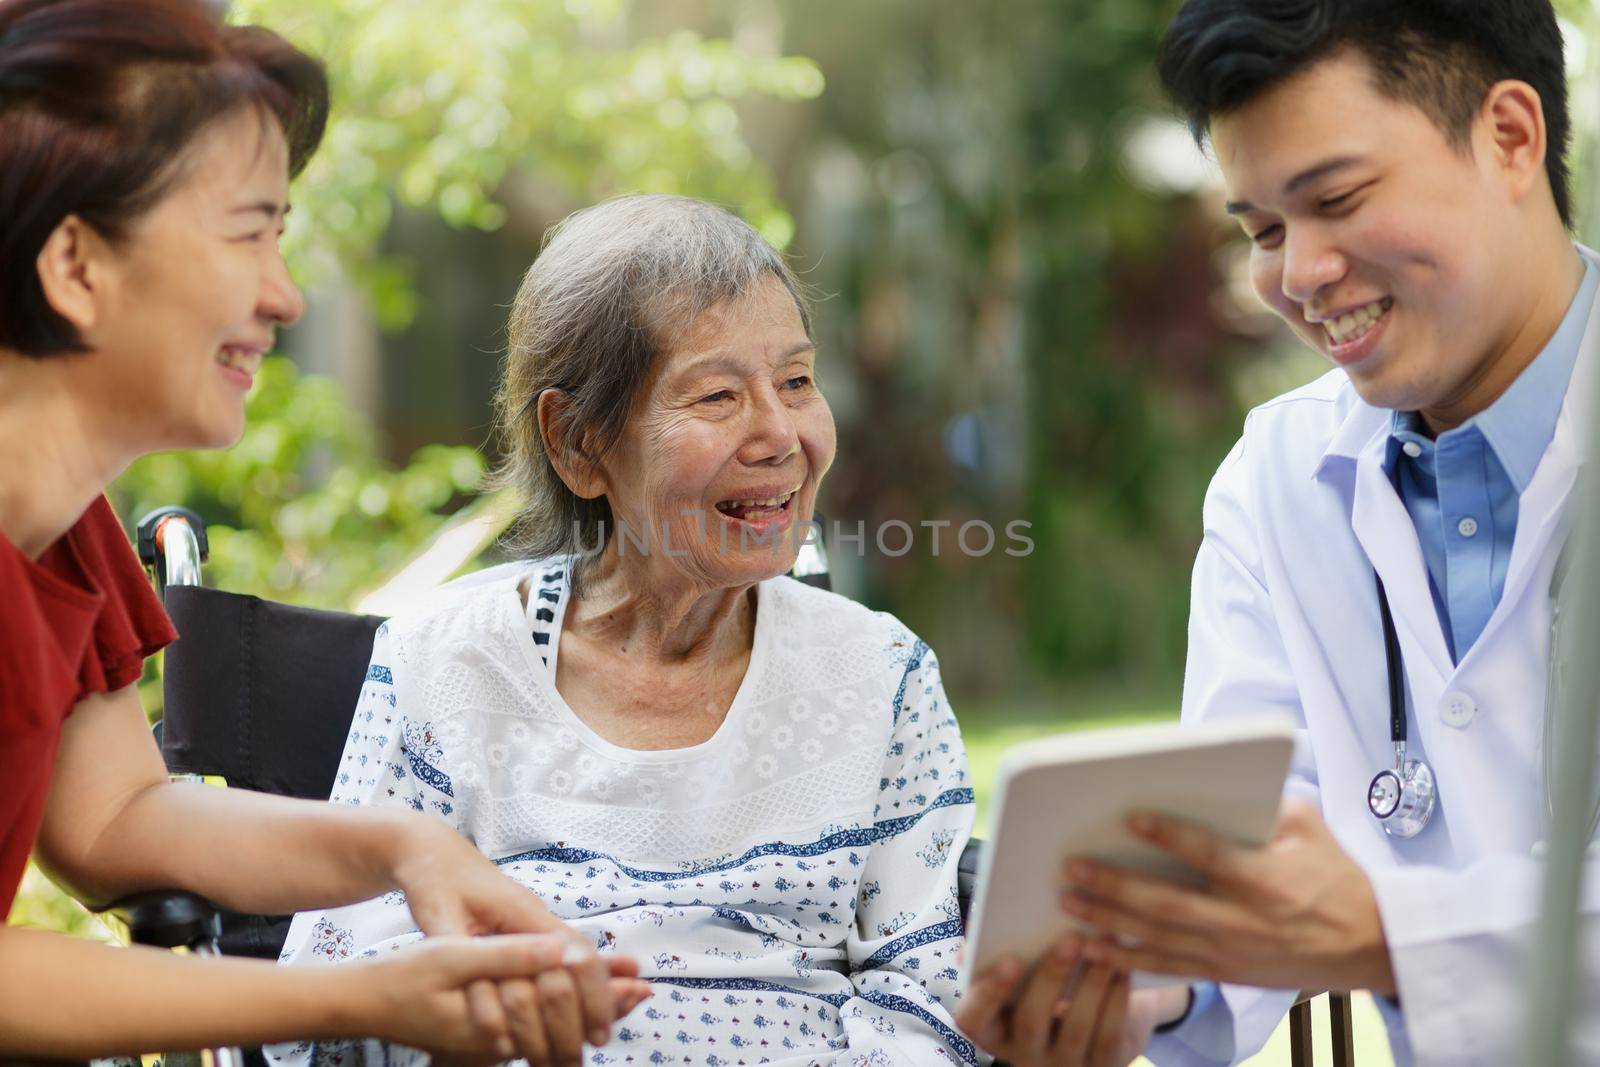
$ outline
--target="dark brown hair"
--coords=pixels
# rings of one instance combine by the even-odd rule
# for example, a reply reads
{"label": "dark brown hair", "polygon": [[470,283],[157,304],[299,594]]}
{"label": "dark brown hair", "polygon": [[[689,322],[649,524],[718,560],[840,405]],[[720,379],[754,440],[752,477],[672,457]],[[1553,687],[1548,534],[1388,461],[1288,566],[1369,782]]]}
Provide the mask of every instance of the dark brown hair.
{"label": "dark brown hair", "polygon": [[1185,117],[1197,141],[1202,141],[1213,118],[1240,108],[1295,73],[1350,47],[1369,60],[1377,89],[1390,98],[1417,106],[1463,151],[1470,147],[1470,129],[1490,88],[1499,80],[1518,79],[1532,86],[1539,95],[1547,131],[1546,168],[1558,212],[1568,228],[1573,222],[1567,159],[1570,131],[1563,39],[1551,0],[1186,0],[1165,32],[1157,64],[1163,86]]}
{"label": "dark brown hair", "polygon": [[46,303],[35,262],[51,232],[69,215],[77,215],[110,241],[124,237],[130,224],[168,192],[178,178],[190,144],[213,122],[252,107],[281,126],[288,145],[291,174],[297,174],[321,140],[328,112],[327,80],[322,65],[263,27],[225,25],[201,0],[0,0],[0,345],[37,358],[84,349],[73,328]]}

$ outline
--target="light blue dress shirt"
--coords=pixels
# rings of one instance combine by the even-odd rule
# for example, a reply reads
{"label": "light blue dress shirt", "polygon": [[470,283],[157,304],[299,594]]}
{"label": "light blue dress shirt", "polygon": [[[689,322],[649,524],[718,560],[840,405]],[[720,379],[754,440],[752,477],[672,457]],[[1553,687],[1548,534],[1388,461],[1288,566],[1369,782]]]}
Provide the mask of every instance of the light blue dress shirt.
{"label": "light blue dress shirt", "polygon": [[1416,529],[1429,574],[1434,603],[1452,660],[1458,662],[1480,635],[1501,596],[1517,525],[1519,502],[1551,440],[1600,283],[1600,273],[1587,259],[1584,279],[1560,326],[1541,352],[1492,405],[1460,425],[1430,440],[1418,412],[1394,412],[1386,464]]}

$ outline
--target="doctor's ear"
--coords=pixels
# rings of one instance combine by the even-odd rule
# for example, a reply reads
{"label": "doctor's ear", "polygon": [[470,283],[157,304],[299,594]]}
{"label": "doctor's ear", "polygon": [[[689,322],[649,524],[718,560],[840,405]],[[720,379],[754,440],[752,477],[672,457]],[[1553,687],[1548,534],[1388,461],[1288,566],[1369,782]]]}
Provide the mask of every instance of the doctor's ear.
{"label": "doctor's ear", "polygon": [[1487,148],[1489,163],[1504,184],[1513,203],[1521,204],[1545,177],[1545,162],[1548,145],[1542,101],[1537,91],[1524,81],[1506,80],[1493,85],[1486,95],[1476,124],[1475,139],[1480,149]]}
{"label": "doctor's ear", "polygon": [[548,388],[540,391],[535,404],[535,414],[544,451],[556,473],[571,492],[582,499],[595,499],[605,494],[609,487],[603,469],[592,452],[589,431],[572,425],[570,397],[561,388]]}
{"label": "doctor's ear", "polygon": [[35,266],[42,291],[49,308],[71,325],[79,338],[87,341],[101,317],[101,302],[109,285],[111,249],[105,238],[78,215],[68,215],[50,233],[36,258]]}

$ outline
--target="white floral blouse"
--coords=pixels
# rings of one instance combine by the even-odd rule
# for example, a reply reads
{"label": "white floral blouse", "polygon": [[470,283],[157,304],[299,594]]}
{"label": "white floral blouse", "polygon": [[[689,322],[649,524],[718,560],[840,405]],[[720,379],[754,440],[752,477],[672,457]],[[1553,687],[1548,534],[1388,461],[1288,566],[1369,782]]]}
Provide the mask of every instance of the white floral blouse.
{"label": "white floral blouse", "polygon": [[[656,993],[616,1026],[610,1044],[586,1051],[586,1064],[923,1065],[988,1062],[952,1024],[961,926],[956,899],[956,864],[971,830],[973,800],[962,743],[931,650],[892,617],[784,577],[760,583],[751,663],[723,723],[709,740],[687,748],[641,752],[612,745],[584,725],[555,689],[553,669],[567,597],[569,560],[513,564],[448,587],[431,604],[380,629],[331,800],[341,803],[409,806],[446,820],[600,950],[637,957]],[[288,964],[320,964],[387,951],[420,938],[401,895],[395,892],[360,905],[296,916],[282,958]],[[277,1047],[271,1057],[281,1064],[419,1061],[411,1050],[363,1042]],[[517,588],[526,577],[533,591],[525,606]]]}

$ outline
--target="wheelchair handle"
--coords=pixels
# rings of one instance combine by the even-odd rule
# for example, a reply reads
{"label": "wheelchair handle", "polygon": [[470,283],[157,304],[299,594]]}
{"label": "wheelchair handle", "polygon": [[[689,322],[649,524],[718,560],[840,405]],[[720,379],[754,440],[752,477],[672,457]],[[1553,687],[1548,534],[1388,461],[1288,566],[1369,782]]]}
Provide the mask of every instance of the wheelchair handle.
{"label": "wheelchair handle", "polygon": [[199,955],[215,955],[219,953],[216,943],[220,935],[220,917],[215,908],[201,897],[184,891],[158,890],[138,893],[120,899],[101,909],[113,915],[128,927],[131,940],[136,944],[162,948],[187,948]]}
{"label": "wheelchair handle", "polygon": [[142,562],[152,572],[157,590],[163,597],[168,585],[201,585],[201,564],[210,556],[205,524],[198,514],[186,508],[170,506],[152,510],[140,520],[137,529],[138,550]]}
{"label": "wheelchair handle", "polygon": [[[201,897],[188,892],[158,890],[131,895],[102,908],[127,925],[132,943],[160,948],[186,948],[197,957],[219,957],[220,917],[215,907]],[[209,1061],[211,1067],[245,1067],[242,1051],[235,1047],[219,1047],[206,1050],[205,1054],[185,1053],[166,1054],[163,1058],[167,1064],[193,1064],[197,1067]]]}

